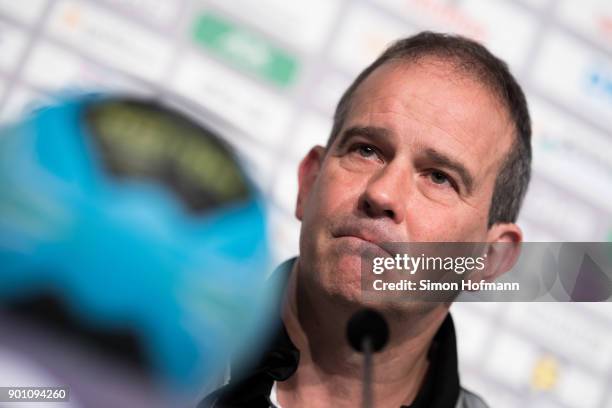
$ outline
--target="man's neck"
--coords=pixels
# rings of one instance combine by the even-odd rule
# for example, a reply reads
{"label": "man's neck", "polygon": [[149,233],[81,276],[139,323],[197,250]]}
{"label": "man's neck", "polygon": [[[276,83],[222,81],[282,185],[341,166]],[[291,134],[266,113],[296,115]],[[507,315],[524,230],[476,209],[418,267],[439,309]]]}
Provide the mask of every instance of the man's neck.
{"label": "man's neck", "polygon": [[[307,406],[312,407],[354,407],[360,402],[363,384],[363,356],[350,348],[345,336],[346,322],[359,306],[338,305],[337,301],[322,293],[313,293],[299,279],[299,261],[295,261],[287,288],[283,310],[283,320],[291,340],[300,351],[300,360],[296,373],[287,380],[277,385],[279,401],[283,407]],[[403,314],[383,312],[389,325],[391,335],[387,347],[373,357],[373,381],[374,405],[378,407],[398,407],[403,404],[410,404],[418,393],[428,369],[427,353],[433,338],[449,309],[441,306],[426,314],[412,313]]]}

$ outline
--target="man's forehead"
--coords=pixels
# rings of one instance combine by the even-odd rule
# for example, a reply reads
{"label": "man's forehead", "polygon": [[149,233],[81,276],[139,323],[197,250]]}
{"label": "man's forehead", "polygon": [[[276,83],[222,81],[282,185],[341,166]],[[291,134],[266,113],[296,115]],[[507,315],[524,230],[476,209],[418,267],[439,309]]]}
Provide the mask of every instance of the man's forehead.
{"label": "man's forehead", "polygon": [[497,117],[508,121],[509,117],[507,110],[497,95],[482,81],[472,74],[467,74],[463,71],[456,68],[454,63],[436,59],[424,59],[413,62],[391,61],[377,68],[358,86],[351,102],[350,111],[357,109],[362,105],[375,102],[388,110],[426,108],[437,116],[448,116],[458,122],[465,121],[477,117],[481,119],[483,113],[495,112]]}
{"label": "man's forehead", "polygon": [[409,138],[412,144],[444,151],[452,151],[454,157],[464,157],[467,166],[473,169],[474,173],[489,172],[497,168],[512,143],[514,130],[507,111],[494,93],[473,78],[457,71],[453,66],[437,60],[430,61],[423,60],[413,63],[391,62],[377,68],[358,88],[353,96],[344,129],[354,126],[375,126],[388,129],[389,134]]}

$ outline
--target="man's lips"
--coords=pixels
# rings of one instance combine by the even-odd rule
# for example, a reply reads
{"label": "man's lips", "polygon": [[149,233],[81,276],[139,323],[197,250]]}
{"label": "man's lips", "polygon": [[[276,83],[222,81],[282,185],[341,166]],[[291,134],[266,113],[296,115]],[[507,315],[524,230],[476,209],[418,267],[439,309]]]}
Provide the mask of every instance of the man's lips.
{"label": "man's lips", "polygon": [[371,243],[378,245],[381,243],[390,242],[397,242],[402,240],[397,240],[390,236],[386,229],[378,225],[369,226],[345,224],[337,227],[332,230],[332,235],[335,237],[352,236]]}
{"label": "man's lips", "polygon": [[366,243],[370,245],[373,245],[379,248],[391,256],[387,243],[394,242],[387,234],[381,237],[371,232],[371,229],[358,228],[353,226],[343,226],[334,231],[331,235],[335,238],[348,237],[357,239]]}
{"label": "man's lips", "polygon": [[372,249],[376,252],[382,252],[385,256],[394,257],[385,246],[359,236],[351,235],[341,235],[333,238],[344,238],[353,239],[359,242],[361,249],[364,253],[372,253]]}
{"label": "man's lips", "polygon": [[350,237],[354,238],[376,245],[378,245],[378,243],[372,239],[359,234],[350,233],[346,233],[344,234],[334,234],[334,237],[337,238],[346,237]]}
{"label": "man's lips", "polygon": [[375,242],[373,242],[362,237],[354,235],[342,235],[334,237],[337,238],[351,238],[362,242],[366,244],[377,246],[380,246]]}

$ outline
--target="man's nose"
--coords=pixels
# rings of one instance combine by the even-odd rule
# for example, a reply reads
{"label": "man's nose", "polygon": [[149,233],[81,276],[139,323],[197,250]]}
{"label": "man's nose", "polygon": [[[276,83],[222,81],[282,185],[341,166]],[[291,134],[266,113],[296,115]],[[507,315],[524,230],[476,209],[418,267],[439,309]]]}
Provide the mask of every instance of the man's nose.
{"label": "man's nose", "polygon": [[391,164],[382,169],[370,179],[360,201],[360,207],[369,217],[376,218],[389,218],[398,224],[403,222],[405,214],[408,197],[409,186],[412,182],[409,172],[399,166],[395,166]]}

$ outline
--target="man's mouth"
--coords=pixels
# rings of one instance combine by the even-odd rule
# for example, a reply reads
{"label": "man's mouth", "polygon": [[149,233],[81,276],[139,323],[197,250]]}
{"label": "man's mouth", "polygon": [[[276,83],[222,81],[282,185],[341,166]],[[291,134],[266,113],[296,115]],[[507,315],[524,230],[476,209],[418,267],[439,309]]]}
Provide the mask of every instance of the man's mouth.
{"label": "man's mouth", "polygon": [[345,237],[357,239],[368,246],[374,246],[384,252],[389,256],[393,256],[386,244],[392,242],[392,240],[388,240],[387,237],[378,237],[368,230],[351,226],[342,226],[333,232],[332,235],[335,238],[340,238]]}
{"label": "man's mouth", "polygon": [[354,238],[370,244],[378,245],[379,244],[375,241],[369,238],[364,237],[363,235],[353,234],[341,234],[334,237],[339,238],[345,237]]}

